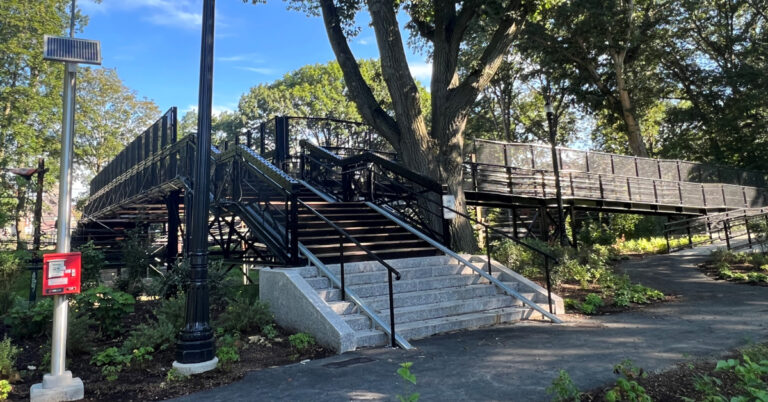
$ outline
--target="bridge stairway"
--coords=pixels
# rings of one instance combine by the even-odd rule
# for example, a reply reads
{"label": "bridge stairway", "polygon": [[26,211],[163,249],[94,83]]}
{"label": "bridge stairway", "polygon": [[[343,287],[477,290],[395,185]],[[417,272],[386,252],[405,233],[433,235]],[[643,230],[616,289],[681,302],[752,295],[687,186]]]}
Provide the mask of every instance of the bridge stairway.
{"label": "bridge stairway", "polygon": [[[476,328],[540,317],[531,307],[526,306],[519,300],[503,293],[495,286],[449,256],[432,256],[428,257],[396,259],[386,261],[402,274],[402,280],[394,282],[394,297],[396,332],[405,339],[413,340],[451,331]],[[341,291],[331,286],[330,281],[313,267],[305,267],[300,269],[302,277],[325,303],[354,331],[356,348],[386,345],[389,339],[386,333],[374,326],[370,318],[363,314],[354,303],[341,300]],[[364,304],[386,322],[389,315],[389,300],[387,294],[387,270],[378,262],[358,262],[345,265],[347,288],[363,300]],[[531,300],[542,305],[546,304],[546,296],[542,289],[533,289],[526,284],[504,276],[504,272],[497,272],[492,275]],[[337,277],[340,273],[339,263],[327,266]]]}
{"label": "bridge stairway", "polygon": [[[429,256],[439,255],[438,250],[361,202],[331,202],[315,200],[309,201],[301,200],[343,229],[362,244],[383,259]],[[304,206],[299,208],[299,242],[304,245],[324,263],[338,263],[341,257],[339,252],[341,240],[338,232]],[[348,239],[343,239],[343,257],[345,262],[370,260],[371,257]]]}

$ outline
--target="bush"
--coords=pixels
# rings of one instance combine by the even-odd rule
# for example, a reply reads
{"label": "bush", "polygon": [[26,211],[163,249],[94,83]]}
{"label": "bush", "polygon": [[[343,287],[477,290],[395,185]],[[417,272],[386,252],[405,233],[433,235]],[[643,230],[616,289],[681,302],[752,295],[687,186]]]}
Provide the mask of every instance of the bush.
{"label": "bush", "polygon": [[289,342],[300,354],[306,351],[316,344],[314,337],[310,334],[301,332],[296,334],[289,336]]}
{"label": "bush", "polygon": [[590,293],[585,297],[585,301],[579,307],[582,313],[587,315],[596,313],[598,308],[603,306],[604,304],[603,300],[598,294],[594,293]]}
{"label": "bush", "polygon": [[122,332],[122,327],[121,322],[126,315],[134,311],[134,306],[135,300],[130,294],[104,286],[100,286],[87,290],[75,297],[75,311],[85,314],[97,323],[101,334],[112,337],[118,335]]}
{"label": "bush", "polygon": [[217,346],[216,355],[219,360],[219,366],[224,369],[227,369],[233,363],[240,360],[237,344],[238,344],[239,340],[237,335],[235,336],[227,334],[228,335],[221,336],[217,341]]}
{"label": "bush", "polygon": [[576,402],[580,401],[581,393],[577,386],[574,383],[567,371],[563,370],[560,370],[557,377],[552,381],[551,386],[546,389],[547,394],[553,395],[553,402]]}
{"label": "bush", "polygon": [[82,290],[85,290],[99,286],[101,283],[101,271],[106,265],[106,259],[104,253],[95,247],[93,241],[89,241],[78,248],[81,253],[81,286]]}
{"label": "bush", "polygon": [[135,296],[143,292],[144,288],[142,278],[146,273],[151,261],[150,248],[147,237],[143,234],[143,228],[138,227],[127,232],[127,237],[122,243],[122,255],[126,270],[116,282],[116,286],[121,290],[130,293]]}
{"label": "bush", "polygon": [[252,302],[243,297],[237,297],[229,303],[216,321],[215,326],[222,328],[226,332],[236,332],[245,334],[260,331],[268,325],[272,324],[274,320],[273,315],[270,310],[267,303],[258,301]]}
{"label": "bush", "polygon": [[35,337],[43,336],[50,333],[53,314],[53,302],[51,298],[46,298],[30,306],[23,300],[18,298],[12,309],[6,315],[4,322],[8,327],[8,331],[14,338]]}
{"label": "bush", "polygon": [[116,347],[111,347],[94,356],[91,360],[91,363],[102,368],[102,374],[107,381],[114,381],[118,378],[118,374],[122,371],[124,367],[130,364],[131,359],[131,355],[122,354]]}
{"label": "bush", "polygon": [[9,382],[10,381],[4,380],[0,380],[0,401],[5,400],[6,400],[12,389],[12,387]]}
{"label": "bush", "polygon": [[94,345],[93,340],[94,332],[90,327],[95,326],[95,322],[85,314],[70,314],[68,318],[67,337],[67,352],[68,356],[75,356],[89,354],[91,353]]}
{"label": "bush", "polygon": [[0,379],[10,379],[15,375],[16,371],[15,369],[16,359],[20,351],[21,350],[11,343],[11,339],[6,336],[0,343]]}
{"label": "bush", "polygon": [[125,353],[144,347],[150,347],[156,350],[164,350],[174,345],[177,339],[179,332],[183,328],[185,319],[185,297],[182,293],[175,298],[168,299],[162,301],[155,311],[156,320],[141,324],[136,327],[125,341],[121,349]]}
{"label": "bush", "polygon": [[0,315],[4,314],[12,308],[15,302],[15,298],[14,287],[19,278],[24,271],[20,268],[23,262],[28,256],[28,252],[24,251],[11,252],[5,251],[0,251]]}

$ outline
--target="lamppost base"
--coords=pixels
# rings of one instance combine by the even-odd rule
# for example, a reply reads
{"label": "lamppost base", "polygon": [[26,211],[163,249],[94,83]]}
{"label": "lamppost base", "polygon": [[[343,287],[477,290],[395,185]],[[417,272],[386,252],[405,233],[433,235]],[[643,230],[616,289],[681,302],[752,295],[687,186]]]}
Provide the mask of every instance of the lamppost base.
{"label": "lamppost base", "polygon": [[84,385],[81,379],[76,377],[73,379],[71,371],[65,371],[63,375],[56,376],[49,374],[45,374],[42,383],[34,384],[30,389],[30,402],[47,402],[70,401],[79,400],[84,398]]}
{"label": "lamppost base", "polygon": [[187,364],[174,361],[171,366],[181,374],[185,376],[189,376],[202,373],[213,370],[217,367],[218,362],[218,358],[214,356],[214,358],[208,361],[197,363],[191,363]]}

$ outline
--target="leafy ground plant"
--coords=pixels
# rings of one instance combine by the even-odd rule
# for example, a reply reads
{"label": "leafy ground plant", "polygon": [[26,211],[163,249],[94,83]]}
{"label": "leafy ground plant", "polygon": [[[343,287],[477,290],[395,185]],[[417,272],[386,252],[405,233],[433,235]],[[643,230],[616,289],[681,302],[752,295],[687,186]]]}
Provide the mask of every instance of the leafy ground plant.
{"label": "leafy ground plant", "polygon": [[117,380],[119,374],[126,366],[130,364],[132,357],[130,354],[123,354],[115,347],[110,347],[92,357],[91,363],[101,368],[102,376],[108,381],[113,381]]}
{"label": "leafy ground plant", "polygon": [[410,392],[412,387],[416,386],[416,378],[414,374],[410,370],[413,365],[413,362],[404,362],[400,363],[399,367],[396,372],[405,382],[405,391],[403,395],[397,394],[396,396],[400,402],[415,402],[419,400],[420,394],[416,392]]}
{"label": "leafy ground plant", "polygon": [[557,377],[553,380],[551,385],[546,390],[547,394],[552,395],[553,399],[553,402],[577,402],[581,400],[581,392],[575,384],[567,371],[561,369],[559,372]]}
{"label": "leafy ground plant", "polygon": [[621,377],[617,379],[615,386],[608,391],[605,395],[606,401],[611,402],[627,401],[636,402],[651,402],[651,398],[647,394],[645,388],[640,385],[637,381],[638,378],[643,378],[647,375],[642,369],[637,367],[628,358],[620,363],[614,366],[614,373],[619,374]]}
{"label": "leafy ground plant", "polygon": [[121,320],[128,314],[134,311],[135,299],[130,294],[104,286],[99,286],[88,290],[78,295],[75,299],[75,304],[80,311],[86,314],[97,323],[101,334],[112,337],[120,334],[122,330]]}
{"label": "leafy ground plant", "polygon": [[314,337],[310,334],[302,332],[289,336],[289,342],[299,353],[303,353],[316,344]]}

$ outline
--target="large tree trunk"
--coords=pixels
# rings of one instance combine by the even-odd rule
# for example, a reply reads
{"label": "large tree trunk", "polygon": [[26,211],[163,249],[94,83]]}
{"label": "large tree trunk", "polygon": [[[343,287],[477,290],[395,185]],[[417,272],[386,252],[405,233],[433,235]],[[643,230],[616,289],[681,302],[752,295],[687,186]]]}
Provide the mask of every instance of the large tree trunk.
{"label": "large tree trunk", "polygon": [[618,54],[613,54],[616,78],[619,105],[621,110],[621,115],[625,123],[627,131],[628,144],[633,155],[643,157],[648,157],[649,155],[643,139],[641,129],[638,121],[636,117],[624,76],[624,61],[626,50]]}

